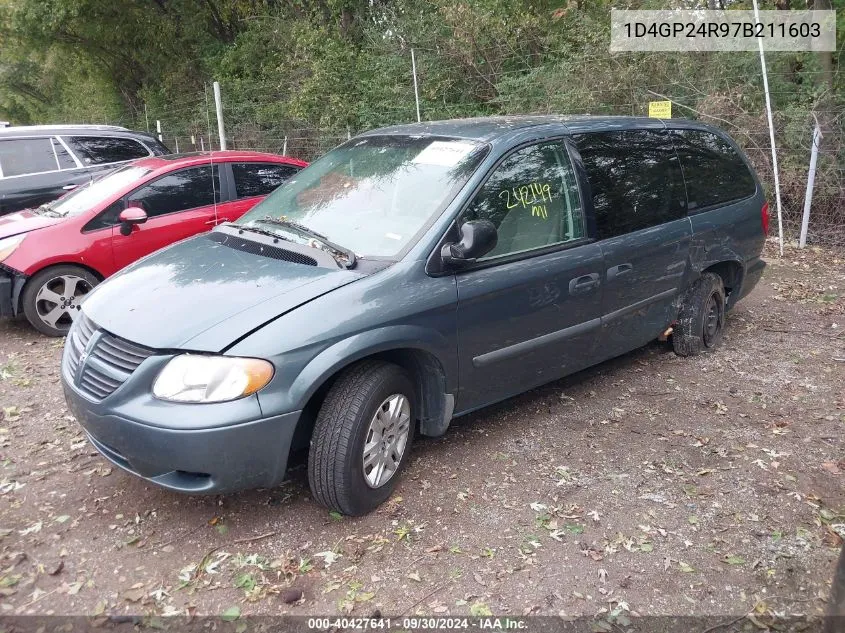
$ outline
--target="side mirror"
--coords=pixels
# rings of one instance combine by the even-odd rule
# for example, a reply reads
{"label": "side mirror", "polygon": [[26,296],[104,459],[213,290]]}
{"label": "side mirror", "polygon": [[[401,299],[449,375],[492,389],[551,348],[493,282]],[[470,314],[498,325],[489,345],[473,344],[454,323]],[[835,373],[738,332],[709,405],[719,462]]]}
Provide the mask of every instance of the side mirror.
{"label": "side mirror", "polygon": [[496,246],[498,238],[497,230],[494,224],[488,220],[475,220],[464,223],[460,228],[461,241],[457,243],[446,243],[441,249],[441,258],[445,266],[459,267],[474,263],[476,259],[488,253]]}
{"label": "side mirror", "polygon": [[146,213],[142,208],[135,206],[130,206],[122,211],[118,217],[120,224],[120,233],[125,236],[130,235],[134,226],[145,223],[147,221],[148,217]]}

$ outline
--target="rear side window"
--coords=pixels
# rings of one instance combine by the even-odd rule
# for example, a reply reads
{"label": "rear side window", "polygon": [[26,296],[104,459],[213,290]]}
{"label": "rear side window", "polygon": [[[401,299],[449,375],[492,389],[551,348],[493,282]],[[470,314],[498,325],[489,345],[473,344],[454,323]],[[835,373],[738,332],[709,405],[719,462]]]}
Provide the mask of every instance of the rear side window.
{"label": "rear side window", "polygon": [[680,158],[687,189],[689,207],[690,211],[745,198],[754,194],[756,190],[756,183],[748,167],[737,152],[727,141],[713,133],[697,130],[671,130],[671,135]]}
{"label": "rear side window", "polygon": [[234,178],[237,198],[242,198],[267,195],[300,170],[294,166],[269,163],[232,163],[232,172]]}
{"label": "rear side window", "polygon": [[151,155],[146,147],[136,140],[131,138],[111,137],[79,136],[64,138],[85,165],[94,165],[112,163],[132,160]]}
{"label": "rear side window", "polygon": [[54,151],[59,164],[59,169],[69,169],[76,168],[76,163],[68,151],[57,138],[52,138],[51,140]]}
{"label": "rear side window", "polygon": [[22,175],[43,172],[55,171],[59,168],[49,136],[43,138],[35,138],[0,140],[0,166],[4,177]]}
{"label": "rear side window", "polygon": [[627,130],[623,131],[580,134],[573,137],[583,161],[590,185],[599,240],[640,230],[684,217],[686,213],[684,182],[670,136],[663,130]]}
{"label": "rear side window", "polygon": [[167,214],[210,205],[220,201],[220,185],[218,165],[213,166],[213,179],[211,166],[195,167],[168,174],[128,195],[128,206],[138,206],[144,209],[149,217]]}

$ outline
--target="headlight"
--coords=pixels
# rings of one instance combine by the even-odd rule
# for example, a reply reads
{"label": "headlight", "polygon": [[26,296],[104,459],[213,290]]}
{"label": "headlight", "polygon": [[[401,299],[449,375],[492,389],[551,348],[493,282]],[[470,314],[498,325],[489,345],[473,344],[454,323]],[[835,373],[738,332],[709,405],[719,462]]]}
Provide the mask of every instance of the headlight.
{"label": "headlight", "polygon": [[266,385],[272,377],[274,372],[272,364],[261,359],[185,354],[173,358],[158,375],[153,386],[153,394],[160,399],[180,402],[205,403],[228,401],[236,399],[252,394]]}
{"label": "headlight", "polygon": [[0,262],[4,261],[9,256],[14,252],[27,235],[22,234],[0,240]]}

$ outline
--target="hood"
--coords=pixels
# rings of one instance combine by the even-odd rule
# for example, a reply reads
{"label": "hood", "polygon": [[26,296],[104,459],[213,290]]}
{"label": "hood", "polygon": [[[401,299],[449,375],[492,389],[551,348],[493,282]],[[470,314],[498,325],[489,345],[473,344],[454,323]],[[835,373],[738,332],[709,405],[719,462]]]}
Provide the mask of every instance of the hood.
{"label": "hood", "polygon": [[1,216],[0,217],[0,239],[11,237],[18,234],[25,233],[58,223],[65,219],[36,214],[28,210],[25,210]]}
{"label": "hood", "polygon": [[97,325],[122,338],[151,348],[219,352],[250,331],[312,299],[363,277],[357,272],[294,263],[238,250],[212,240],[205,234],[178,243],[143,259],[98,286],[85,301],[83,310]]}

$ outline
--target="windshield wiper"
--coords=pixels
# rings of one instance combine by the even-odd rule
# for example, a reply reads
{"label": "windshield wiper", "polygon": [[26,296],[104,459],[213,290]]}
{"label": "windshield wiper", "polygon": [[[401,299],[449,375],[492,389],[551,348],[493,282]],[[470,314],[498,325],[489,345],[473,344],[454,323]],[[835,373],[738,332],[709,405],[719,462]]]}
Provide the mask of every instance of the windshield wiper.
{"label": "windshield wiper", "polygon": [[52,217],[65,217],[60,213],[53,209],[47,204],[43,204],[33,210],[36,213],[40,214],[49,215]]}
{"label": "windshield wiper", "polygon": [[246,225],[240,225],[233,223],[226,223],[227,225],[238,229],[239,232],[248,231],[263,235],[274,238],[276,240],[291,241],[286,238],[278,234],[277,232]]}
{"label": "windshield wiper", "polygon": [[257,221],[268,224],[280,226],[284,228],[292,229],[307,237],[320,243],[325,247],[321,249],[328,252],[340,263],[347,268],[352,268],[356,262],[356,257],[354,252],[331,241],[327,237],[316,231],[300,223],[284,218],[278,218],[270,216],[267,216]]}

